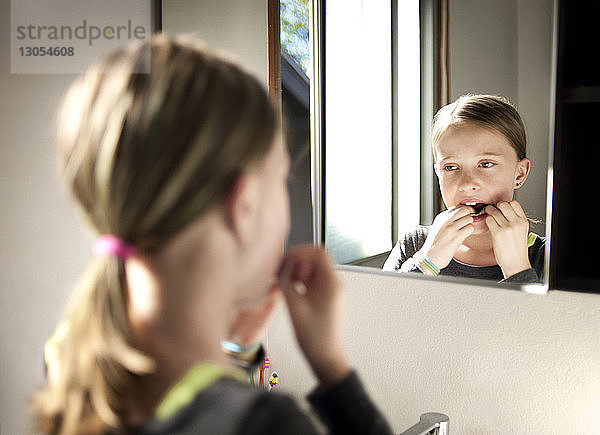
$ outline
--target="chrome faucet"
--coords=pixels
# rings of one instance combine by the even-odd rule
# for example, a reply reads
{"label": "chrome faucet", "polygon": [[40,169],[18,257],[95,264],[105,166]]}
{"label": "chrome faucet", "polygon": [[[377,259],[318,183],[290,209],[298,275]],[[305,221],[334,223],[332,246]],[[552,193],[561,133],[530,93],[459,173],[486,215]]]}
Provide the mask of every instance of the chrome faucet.
{"label": "chrome faucet", "polygon": [[449,435],[449,417],[444,414],[432,412],[425,413],[420,416],[420,421],[406,431],[401,433],[400,435]]}

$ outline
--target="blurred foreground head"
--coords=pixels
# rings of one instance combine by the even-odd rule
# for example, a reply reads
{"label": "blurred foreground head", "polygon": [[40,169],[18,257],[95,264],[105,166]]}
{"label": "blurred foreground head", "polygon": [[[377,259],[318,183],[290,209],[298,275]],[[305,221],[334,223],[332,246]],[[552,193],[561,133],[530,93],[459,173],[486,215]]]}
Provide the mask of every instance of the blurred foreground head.
{"label": "blurred foreground head", "polygon": [[[271,149],[278,126],[276,113],[263,86],[238,66],[213,54],[191,38],[171,38],[163,34],[145,42],[132,44],[109,55],[76,80],[66,96],[59,118],[59,147],[60,167],[64,181],[87,220],[98,234],[111,234],[133,246],[138,252],[155,253],[189,224],[223,201],[240,175],[260,164]],[[34,398],[34,406],[39,428],[48,433],[102,433],[109,427],[122,429],[137,378],[153,371],[153,360],[135,349],[127,317],[125,268],[122,257],[104,256],[93,260],[80,281],[53,353],[51,382]]]}
{"label": "blurred foreground head", "polygon": [[[237,176],[252,165],[260,162],[271,146],[276,128],[276,115],[264,89],[258,81],[235,65],[208,52],[201,43],[192,39],[171,39],[164,35],[157,35],[149,42],[129,46],[107,57],[78,80],[68,93],[60,118],[59,142],[62,172],[66,183],[96,230],[101,234],[113,234],[141,249],[154,249],[195,218],[224,198]],[[138,73],[148,62],[150,74]]]}

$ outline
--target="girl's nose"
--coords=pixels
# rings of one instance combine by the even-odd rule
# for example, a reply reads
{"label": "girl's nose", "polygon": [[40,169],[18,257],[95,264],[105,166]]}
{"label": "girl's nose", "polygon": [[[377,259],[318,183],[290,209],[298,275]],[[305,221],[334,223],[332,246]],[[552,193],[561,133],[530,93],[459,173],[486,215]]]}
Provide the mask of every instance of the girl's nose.
{"label": "girl's nose", "polygon": [[468,171],[463,171],[462,174],[459,185],[459,190],[467,192],[468,191],[473,191],[478,190],[479,186],[479,181],[476,176],[472,173]]}

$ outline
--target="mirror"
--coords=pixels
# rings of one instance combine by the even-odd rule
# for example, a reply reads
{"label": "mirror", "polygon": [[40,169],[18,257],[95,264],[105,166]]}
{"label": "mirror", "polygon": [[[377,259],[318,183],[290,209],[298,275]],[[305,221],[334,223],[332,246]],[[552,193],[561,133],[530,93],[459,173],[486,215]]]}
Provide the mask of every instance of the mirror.
{"label": "mirror", "polygon": [[466,93],[485,93],[506,96],[518,109],[527,131],[527,156],[532,160],[532,168],[525,186],[514,195],[530,216],[542,222],[531,226],[531,231],[546,237],[547,183],[550,125],[553,114],[553,67],[554,1],[512,0],[413,0],[384,2],[344,2],[343,6],[332,2],[313,0],[314,28],[325,32],[313,36],[315,71],[311,104],[314,212],[321,221],[313,228],[316,242],[323,241],[340,264],[350,264],[380,268],[398,238],[417,224],[429,225],[441,207],[430,153],[430,126],[432,116],[441,103],[447,103]]}

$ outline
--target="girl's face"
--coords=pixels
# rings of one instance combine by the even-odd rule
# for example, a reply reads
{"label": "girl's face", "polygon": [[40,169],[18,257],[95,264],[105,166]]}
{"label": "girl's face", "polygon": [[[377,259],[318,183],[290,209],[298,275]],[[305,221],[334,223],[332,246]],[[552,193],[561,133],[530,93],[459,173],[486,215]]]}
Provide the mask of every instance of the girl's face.
{"label": "girl's face", "polygon": [[256,286],[248,285],[248,293],[242,297],[242,302],[256,303],[262,301],[266,294],[276,275],[283,257],[284,250],[290,227],[290,208],[287,182],[290,168],[290,159],[280,133],[279,134],[261,166],[256,171],[258,193],[255,224],[248,244],[251,250],[249,257],[249,267],[251,276],[248,281],[256,284]]}
{"label": "girl's face", "polygon": [[[529,159],[518,160],[516,151],[505,136],[495,130],[474,124],[449,127],[434,147],[435,159],[435,170],[438,177],[443,200],[447,208],[476,204],[476,211],[488,204],[495,205],[501,201],[512,201],[514,189],[521,186],[527,177],[530,167]],[[483,214],[474,217],[475,234],[481,234],[488,231],[485,219],[487,215]]]}

